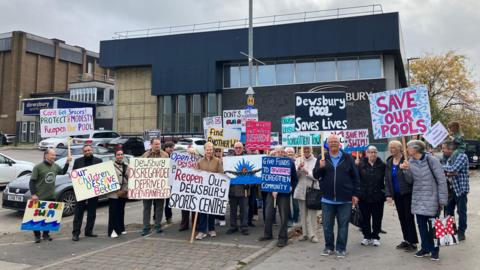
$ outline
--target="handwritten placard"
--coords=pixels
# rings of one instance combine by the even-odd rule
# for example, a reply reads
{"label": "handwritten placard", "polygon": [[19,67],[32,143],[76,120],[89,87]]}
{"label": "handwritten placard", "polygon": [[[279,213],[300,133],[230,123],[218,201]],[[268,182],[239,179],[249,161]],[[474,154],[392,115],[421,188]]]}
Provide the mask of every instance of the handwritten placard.
{"label": "handwritten placard", "polygon": [[295,117],[296,131],[314,131],[337,130],[343,130],[347,129],[346,92],[331,91],[333,92],[315,92],[295,93]]}
{"label": "handwritten placard", "polygon": [[270,150],[271,130],[271,122],[265,121],[247,121],[246,126],[246,149],[253,151],[256,150]]}
{"label": "handwritten placard", "polygon": [[266,192],[270,192],[289,193],[291,185],[291,164],[292,160],[290,158],[270,157],[262,157],[262,174],[261,190]]}
{"label": "handwritten placard", "polygon": [[130,161],[128,173],[129,177],[128,186],[128,199],[162,199],[169,198],[170,194],[170,188],[168,180],[170,165],[170,158],[132,158]]}
{"label": "handwritten placard", "polygon": [[424,85],[411,87],[370,94],[369,97],[373,131],[375,139],[398,137],[420,134],[424,133],[430,128],[431,122],[431,118],[428,91]]}
{"label": "handwritten placard", "polygon": [[262,158],[265,155],[243,155],[241,156],[227,156],[223,158],[223,167],[225,172],[231,179],[229,183],[233,185],[242,184],[261,184],[261,178]]}
{"label": "handwritten placard", "polygon": [[340,139],[341,146],[344,151],[348,152],[359,151],[363,151],[367,149],[369,145],[369,136],[368,129],[360,129],[356,130],[349,130],[331,131],[327,131],[323,132],[325,140],[327,140],[329,136],[333,134],[337,135]]}
{"label": "handwritten placard", "polygon": [[431,126],[431,127],[423,136],[425,139],[427,141],[435,148],[439,145],[447,138],[449,133],[448,132],[441,122],[437,122],[435,125]]}
{"label": "handwritten placard", "polygon": [[41,137],[45,138],[54,137],[63,137],[77,135],[89,134],[94,131],[93,117],[92,108],[87,108],[54,109],[46,109],[40,110],[40,129]]}
{"label": "handwritten placard", "polygon": [[173,152],[170,157],[170,167],[169,182],[170,186],[173,183],[175,175],[175,172],[177,168],[190,168],[195,169],[197,166],[197,164],[201,157],[198,155],[191,154],[186,152]]}
{"label": "handwritten placard", "polygon": [[172,190],[169,205],[172,208],[208,214],[225,215],[227,210],[229,187],[230,182],[228,177],[222,174],[214,173],[188,168],[177,168],[175,173],[174,180],[172,184]]}
{"label": "handwritten placard", "polygon": [[240,141],[241,136],[241,132],[240,129],[220,128],[210,128],[208,133],[207,140],[207,141],[213,143],[214,147],[227,148],[233,148],[235,143]]}
{"label": "handwritten placard", "polygon": [[46,201],[38,201],[28,200],[26,206],[24,215],[21,226],[21,230],[28,231],[59,231],[60,229],[63,211],[64,207],[64,203],[60,202]]}
{"label": "handwritten placard", "polygon": [[306,146],[321,146],[322,142],[322,133],[320,132],[293,132],[291,133],[287,133],[282,135],[282,145],[285,146],[297,147]]}
{"label": "handwritten placard", "polygon": [[82,201],[93,197],[97,197],[120,189],[120,185],[114,168],[113,161],[106,162],[71,171],[70,175],[77,201]]}

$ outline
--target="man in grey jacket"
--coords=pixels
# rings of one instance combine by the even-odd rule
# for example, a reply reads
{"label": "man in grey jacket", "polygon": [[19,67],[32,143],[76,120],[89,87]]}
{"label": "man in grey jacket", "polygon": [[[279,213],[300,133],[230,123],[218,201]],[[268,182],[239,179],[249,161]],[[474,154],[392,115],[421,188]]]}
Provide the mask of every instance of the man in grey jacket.
{"label": "man in grey jacket", "polygon": [[439,246],[435,247],[433,238],[434,234],[434,229],[430,220],[439,216],[440,211],[447,203],[448,197],[447,184],[443,169],[438,159],[425,152],[426,144],[419,140],[412,140],[407,145],[407,149],[410,157],[409,161],[405,161],[400,167],[405,170],[413,177],[412,200],[412,213],[416,215],[419,232],[421,239],[421,250],[414,255],[417,257],[423,257],[431,253],[431,260],[439,260]]}

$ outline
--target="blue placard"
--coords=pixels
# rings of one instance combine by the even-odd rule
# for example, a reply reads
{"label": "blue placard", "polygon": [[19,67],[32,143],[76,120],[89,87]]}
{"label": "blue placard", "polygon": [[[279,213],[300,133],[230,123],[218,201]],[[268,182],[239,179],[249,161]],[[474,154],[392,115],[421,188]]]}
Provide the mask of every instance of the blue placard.
{"label": "blue placard", "polygon": [[291,185],[291,164],[292,160],[290,158],[270,157],[262,157],[262,177],[261,190],[266,192],[270,192],[289,193]]}

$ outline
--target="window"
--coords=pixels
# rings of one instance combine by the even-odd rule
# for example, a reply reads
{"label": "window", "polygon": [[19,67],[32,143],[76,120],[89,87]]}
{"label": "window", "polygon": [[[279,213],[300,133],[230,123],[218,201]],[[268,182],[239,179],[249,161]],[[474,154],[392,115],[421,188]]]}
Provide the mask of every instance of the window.
{"label": "window", "polygon": [[101,103],[105,102],[104,97],[105,89],[103,88],[97,88],[97,96],[96,100],[97,102],[101,102]]}
{"label": "window", "polygon": [[163,131],[166,132],[171,132],[173,131],[172,126],[172,112],[173,114],[172,107],[172,97],[170,96],[164,96],[163,99]]}
{"label": "window", "polygon": [[207,116],[213,116],[217,115],[217,97],[215,93],[209,93],[207,97]]}
{"label": "window", "polygon": [[322,82],[327,81],[335,81],[336,79],[336,65],[335,60],[331,59],[333,60],[322,60],[318,61],[315,63],[316,77],[316,81]]}
{"label": "window", "polygon": [[275,65],[273,64],[261,65],[263,64],[258,64],[257,68],[258,70],[258,85],[261,86],[275,85]]}
{"label": "window", "polygon": [[376,56],[378,57],[360,57],[359,62],[359,76],[361,79],[376,78],[381,78],[382,72],[382,67],[380,57]]}
{"label": "window", "polygon": [[201,104],[202,106],[201,100],[201,96],[199,95],[194,95],[192,96],[191,109],[191,132],[201,132],[202,128],[202,111]]}
{"label": "window", "polygon": [[180,132],[186,132],[187,130],[186,114],[187,114],[186,100],[186,96],[184,95],[178,95],[177,98],[177,131]]}
{"label": "window", "polygon": [[88,62],[87,67],[87,73],[89,74],[93,74],[93,62]]}
{"label": "window", "polygon": [[110,90],[109,100],[112,101],[114,100],[114,91],[115,90],[111,89]]}
{"label": "window", "polygon": [[[249,70],[248,65],[241,65],[240,68],[240,87],[248,87],[250,83],[249,78]],[[252,76],[253,76],[252,80],[254,81],[254,77],[255,78],[253,73],[252,71]]]}
{"label": "window", "polygon": [[226,88],[239,88],[240,74],[239,66],[237,65],[226,65],[224,69],[224,83]]}
{"label": "window", "polygon": [[29,142],[35,142],[35,137],[36,127],[36,123],[34,122],[30,122],[29,133]]}
{"label": "window", "polygon": [[315,69],[315,63],[312,61],[297,61],[295,65],[295,73],[296,83],[303,83],[312,82],[314,81]]}
{"label": "window", "polygon": [[292,84],[294,81],[294,64],[292,63],[277,63],[276,68],[276,84]]}
{"label": "window", "polygon": [[337,64],[338,80],[353,80],[358,78],[358,60],[355,58],[345,58],[341,59],[338,59]]}
{"label": "window", "polygon": [[21,129],[21,142],[27,142],[27,135],[28,123],[26,122],[22,122]]}

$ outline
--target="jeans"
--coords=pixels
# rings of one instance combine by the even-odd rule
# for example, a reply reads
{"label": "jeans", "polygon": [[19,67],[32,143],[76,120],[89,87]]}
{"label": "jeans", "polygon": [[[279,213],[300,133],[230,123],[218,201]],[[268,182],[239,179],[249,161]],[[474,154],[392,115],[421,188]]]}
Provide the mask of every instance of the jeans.
{"label": "jeans", "polygon": [[394,199],[395,204],[402,231],[403,237],[404,240],[411,244],[418,244],[417,230],[416,232],[415,220],[414,216],[411,212],[411,206],[412,194],[410,193],[402,195],[398,194],[395,194]]}
{"label": "jeans", "polygon": [[160,230],[161,226],[161,221],[163,216],[164,206],[165,199],[146,199],[144,200],[143,201],[143,230],[145,231],[150,231],[151,209],[153,203],[155,206],[155,228]]}
{"label": "jeans", "polygon": [[87,209],[87,223],[85,229],[85,234],[92,234],[96,218],[96,212],[98,201],[98,197],[94,197],[87,200],[77,202],[76,207],[75,205],[74,215],[72,235],[79,236],[80,234],[85,209]]}
{"label": "jeans", "polygon": [[264,205],[266,210],[266,215],[264,233],[264,237],[273,237],[273,222],[275,218],[275,214],[274,210],[277,209],[280,215],[280,219],[278,241],[285,243],[288,241],[288,218],[290,210],[290,196],[284,196],[278,195],[276,199],[276,208],[274,208],[274,199],[271,193],[268,193],[266,199],[266,204]]}
{"label": "jeans", "polygon": [[293,198],[293,192],[291,196],[292,205],[292,209],[289,214],[289,221],[291,222],[298,223],[299,219],[299,214],[300,210],[299,209],[299,205],[298,200]]}
{"label": "jeans", "polygon": [[230,196],[229,198],[230,212],[230,227],[233,228],[238,228],[237,219],[237,212],[239,208],[240,214],[240,228],[245,230],[248,226],[248,197],[238,197]]}
{"label": "jeans", "polygon": [[208,227],[208,231],[215,231],[215,221],[216,215],[200,213],[199,212],[197,228],[196,229],[198,232],[207,233],[207,229]]}
{"label": "jeans", "polygon": [[439,246],[435,247],[434,244],[435,229],[433,228],[432,224],[433,223],[429,220],[435,217],[433,217],[425,216],[416,214],[418,228],[421,240],[421,246],[422,250],[438,255],[439,251]]}
{"label": "jeans", "polygon": [[346,251],[346,247],[348,238],[348,230],[351,213],[352,205],[351,203],[338,204],[334,204],[322,203],[323,226],[325,242],[325,248],[331,250],[335,250],[334,237],[334,230],[333,232],[336,217],[338,228],[336,246],[336,251]]}
{"label": "jeans", "polygon": [[[263,191],[261,192],[262,198],[262,206],[263,218],[265,224],[266,218],[266,203],[268,192],[263,192]],[[274,208],[273,211],[272,216],[273,214],[273,224],[277,224],[276,219],[276,208]]]}
{"label": "jeans", "polygon": [[379,233],[380,233],[383,215],[384,201],[380,202],[376,202],[372,203],[368,202],[360,202],[359,204],[361,212],[363,217],[362,232],[365,239],[375,239],[380,240]]}
{"label": "jeans", "polygon": [[464,235],[467,228],[467,204],[468,200],[467,198],[467,194],[464,194],[460,196],[458,196],[454,194],[452,198],[451,197],[446,208],[447,212],[448,215],[453,216],[455,215],[455,207],[457,207],[457,213],[459,217],[458,228],[459,233]]}

